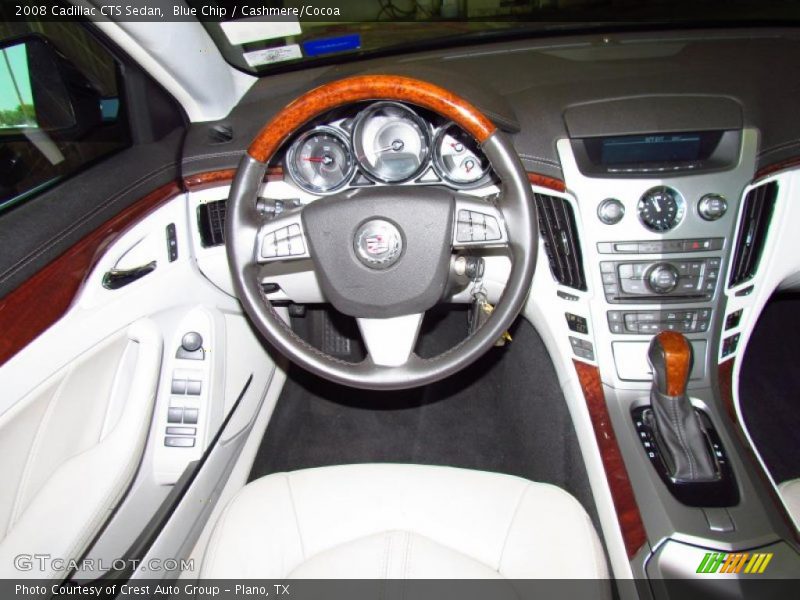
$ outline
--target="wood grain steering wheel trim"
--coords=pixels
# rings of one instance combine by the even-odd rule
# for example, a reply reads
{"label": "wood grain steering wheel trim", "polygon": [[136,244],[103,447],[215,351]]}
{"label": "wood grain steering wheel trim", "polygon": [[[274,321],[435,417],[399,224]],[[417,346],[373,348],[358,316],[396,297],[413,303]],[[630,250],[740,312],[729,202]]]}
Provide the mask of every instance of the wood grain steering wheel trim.
{"label": "wood grain steering wheel trim", "polygon": [[263,163],[267,162],[283,143],[300,127],[315,117],[331,109],[353,102],[377,99],[403,101],[431,110],[455,122],[473,136],[481,144],[496,130],[496,126],[471,104],[445,89],[433,84],[409,77],[388,75],[369,75],[348,78],[325,84],[309,91],[289,104],[262,128],[248,149],[248,155]]}

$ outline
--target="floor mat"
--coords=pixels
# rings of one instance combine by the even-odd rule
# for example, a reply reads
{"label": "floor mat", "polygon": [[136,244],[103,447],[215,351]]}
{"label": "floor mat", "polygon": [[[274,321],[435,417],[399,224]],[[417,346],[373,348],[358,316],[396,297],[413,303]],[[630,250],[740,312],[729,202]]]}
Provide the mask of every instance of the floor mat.
{"label": "floor mat", "polygon": [[[506,347],[492,349],[477,363],[449,379],[419,389],[393,392],[360,391],[334,384],[292,367],[250,474],[251,480],[271,473],[327,465],[370,462],[390,462],[444,465],[512,474],[535,481],[552,483],[572,493],[587,509],[597,526],[596,515],[576,436],[551,360],[539,335],[527,321],[520,319],[512,331],[514,341]],[[447,348],[465,334],[465,313],[453,310],[427,321],[421,354],[430,356]]]}
{"label": "floor mat", "polygon": [[800,367],[800,297],[781,297],[770,302],[762,313],[747,347],[740,374],[739,395],[742,416],[753,441],[775,481],[780,482],[800,477]]}

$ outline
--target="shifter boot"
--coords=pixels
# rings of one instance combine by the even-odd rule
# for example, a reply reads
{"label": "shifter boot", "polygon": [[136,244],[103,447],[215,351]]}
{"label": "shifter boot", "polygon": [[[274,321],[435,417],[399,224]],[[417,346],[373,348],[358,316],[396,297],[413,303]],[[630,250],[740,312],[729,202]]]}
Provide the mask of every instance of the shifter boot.
{"label": "shifter boot", "polygon": [[656,442],[673,478],[679,481],[709,481],[718,478],[718,468],[700,420],[686,393],[686,388],[692,360],[691,345],[682,334],[674,332],[660,332],[651,342],[648,357],[653,370],[654,380],[651,396],[651,426],[655,432]]}

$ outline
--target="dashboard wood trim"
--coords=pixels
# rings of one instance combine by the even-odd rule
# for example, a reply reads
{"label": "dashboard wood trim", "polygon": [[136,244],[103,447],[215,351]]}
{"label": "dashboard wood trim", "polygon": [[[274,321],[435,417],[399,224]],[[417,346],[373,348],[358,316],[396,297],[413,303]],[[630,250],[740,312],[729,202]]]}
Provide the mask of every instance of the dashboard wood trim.
{"label": "dashboard wood trim", "polygon": [[180,194],[181,190],[175,181],[156,189],[118,214],[84,237],[22,284],[0,300],[0,331],[4,332],[0,340],[0,366],[4,364],[65,314],[71,305],[92,269],[105,250],[119,235],[163,204]]}
{"label": "dashboard wood trim", "polygon": [[528,179],[531,184],[534,185],[547,188],[562,193],[566,191],[566,185],[564,181],[559,179],[531,172],[528,172]]}
{"label": "dashboard wood trim", "polygon": [[354,102],[369,100],[388,100],[403,101],[429,109],[453,121],[482,143],[496,130],[496,126],[473,105],[442,87],[410,77],[391,75],[369,75],[351,77],[325,84],[313,89],[291,102],[262,128],[248,149],[248,155],[261,162],[267,162],[287,139],[300,127],[326,111]]}
{"label": "dashboard wood trim", "polygon": [[[187,176],[183,179],[183,184],[186,191],[197,191],[231,184],[236,173],[236,168],[205,172]],[[278,181],[283,179],[284,175],[284,169],[280,166],[268,167],[266,178],[267,181]]]}
{"label": "dashboard wood trim", "polygon": [[599,368],[579,361],[573,360],[580,384],[584,395],[612,497],[628,558],[632,559],[647,540],[646,532],[627,471],[619,448],[607,408]]}
{"label": "dashboard wood trim", "polygon": [[752,183],[755,183],[777,172],[797,167],[800,167],[800,156],[796,156],[775,163],[764,166],[758,169]]}

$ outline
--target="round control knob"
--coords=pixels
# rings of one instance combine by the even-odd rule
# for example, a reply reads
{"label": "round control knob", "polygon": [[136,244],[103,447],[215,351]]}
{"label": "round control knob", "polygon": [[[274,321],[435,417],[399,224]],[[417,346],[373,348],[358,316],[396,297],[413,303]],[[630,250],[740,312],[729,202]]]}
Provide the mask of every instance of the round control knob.
{"label": "round control knob", "polygon": [[659,263],[652,267],[647,274],[646,279],[647,286],[654,292],[658,294],[665,294],[671,292],[677,287],[679,279],[679,273],[675,267],[668,263]]}
{"label": "round control knob", "polygon": [[727,210],[727,202],[724,197],[718,194],[706,194],[698,201],[698,213],[705,221],[713,221],[723,217]]}
{"label": "round control knob", "polygon": [[598,217],[603,224],[613,225],[619,222],[623,217],[625,213],[625,208],[621,201],[613,198],[609,198],[600,203],[597,210]]}
{"label": "round control knob", "polygon": [[188,352],[194,352],[201,348],[203,342],[203,338],[199,333],[195,332],[187,332],[182,338],[181,345],[184,350]]}

